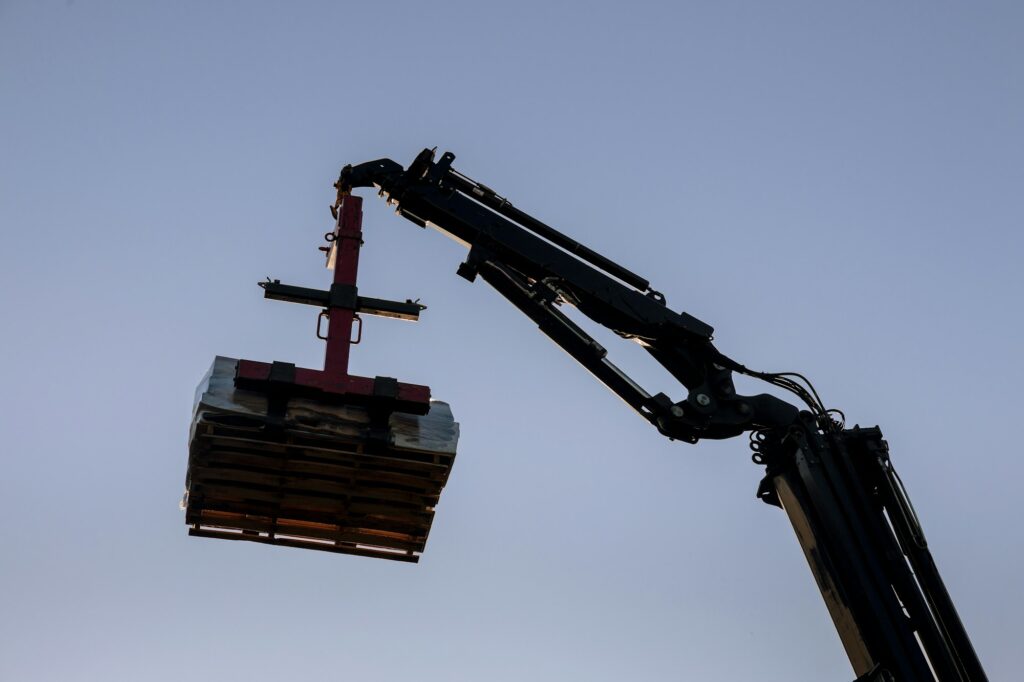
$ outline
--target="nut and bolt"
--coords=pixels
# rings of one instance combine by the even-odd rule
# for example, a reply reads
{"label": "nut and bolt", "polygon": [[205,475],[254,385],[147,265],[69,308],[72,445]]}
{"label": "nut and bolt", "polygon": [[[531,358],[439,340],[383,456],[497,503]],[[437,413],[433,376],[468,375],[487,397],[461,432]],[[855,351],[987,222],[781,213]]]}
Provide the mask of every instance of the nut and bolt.
{"label": "nut and bolt", "polygon": [[698,405],[705,407],[711,404],[711,399],[708,395],[701,393],[696,395],[695,399]]}

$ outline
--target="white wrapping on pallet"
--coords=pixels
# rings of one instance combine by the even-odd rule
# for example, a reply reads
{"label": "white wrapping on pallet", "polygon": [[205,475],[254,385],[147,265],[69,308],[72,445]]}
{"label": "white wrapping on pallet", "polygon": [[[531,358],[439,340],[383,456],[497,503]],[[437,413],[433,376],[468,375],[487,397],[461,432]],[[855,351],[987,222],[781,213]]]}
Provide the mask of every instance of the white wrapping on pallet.
{"label": "white wrapping on pallet", "polygon": [[[267,397],[260,392],[236,389],[234,385],[236,359],[218,356],[196,390],[193,418],[194,425],[203,413],[253,418],[254,424],[267,419]],[[455,455],[460,428],[454,420],[450,407],[443,401],[431,400],[429,412],[423,416],[404,413],[393,413],[389,418],[388,438],[389,446],[397,449],[423,451]],[[327,437],[335,435],[353,438],[364,438],[369,427],[368,411],[360,407],[340,404],[327,404],[296,396],[288,400],[284,427]]]}

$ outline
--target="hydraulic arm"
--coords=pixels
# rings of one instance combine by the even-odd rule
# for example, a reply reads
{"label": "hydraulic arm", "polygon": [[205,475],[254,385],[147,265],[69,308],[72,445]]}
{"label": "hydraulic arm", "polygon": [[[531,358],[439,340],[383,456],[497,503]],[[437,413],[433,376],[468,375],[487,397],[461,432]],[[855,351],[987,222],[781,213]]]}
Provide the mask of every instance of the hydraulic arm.
{"label": "hydraulic arm", "polygon": [[[859,680],[900,680],[978,681],[987,679],[937,571],[917,519],[891,462],[879,429],[844,428],[840,411],[826,409],[808,382],[798,374],[755,372],[722,354],[712,343],[712,327],[687,313],[674,311],[647,280],[521,211],[496,192],[451,168],[455,155],[446,152],[437,160],[428,148],[406,168],[388,158],[343,168],[338,180],[337,211],[354,187],[376,187],[399,214],[421,227],[432,226],[469,247],[468,256],[457,273],[470,281],[480,277],[531,319],[549,337],[666,436],[695,444],[701,438],[723,439],[750,432],[755,462],[767,468],[757,494],[763,501],[786,510],[856,673]],[[681,384],[686,394],[674,398],[663,392],[649,393],[607,359],[605,349],[562,311],[570,305],[595,322],[639,344]],[[802,410],[770,394],[737,395],[732,375],[746,374],[795,393],[806,406]]]}
{"label": "hydraulic arm", "polygon": [[[487,187],[473,181],[450,168],[455,156],[447,152],[435,164],[431,150],[424,150],[406,170],[391,160],[381,160],[343,169],[337,185],[342,196],[354,187],[376,185],[401,215],[422,227],[429,223],[469,247],[469,255],[457,272],[472,282],[478,275],[538,324],[539,328],[665,435],[695,444],[701,438],[728,438],[756,428],[788,425],[797,418],[798,409],[770,395],[736,396],[732,375],[736,371],[759,376],[721,354],[712,343],[712,327],[688,314],[669,309],[663,295],[651,288],[648,281],[518,210]],[[558,308],[565,303],[574,306],[591,319],[623,337],[637,341],[687,389],[687,395],[676,402],[663,393],[649,394],[607,359],[605,349]]]}

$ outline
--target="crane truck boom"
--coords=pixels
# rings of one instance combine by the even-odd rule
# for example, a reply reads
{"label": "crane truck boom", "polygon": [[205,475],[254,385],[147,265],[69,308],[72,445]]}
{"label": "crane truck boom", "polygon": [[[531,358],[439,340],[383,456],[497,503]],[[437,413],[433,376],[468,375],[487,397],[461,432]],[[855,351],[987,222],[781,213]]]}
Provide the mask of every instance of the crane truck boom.
{"label": "crane truck boom", "polygon": [[[827,409],[808,381],[798,374],[757,372],[721,353],[712,342],[713,327],[684,312],[675,312],[647,280],[523,212],[493,190],[453,169],[454,154],[446,153],[436,160],[433,150],[426,149],[406,168],[388,158],[343,168],[336,184],[338,195],[334,210],[342,210],[353,188],[374,187],[404,217],[423,228],[429,224],[466,245],[470,251],[457,273],[470,281],[480,277],[537,324],[542,331],[665,436],[690,443],[750,434],[754,462],[766,467],[757,497],[787,513],[858,680],[978,682],[988,679],[937,570],[915,514],[889,456],[888,447],[878,428],[845,428],[841,411]],[[649,392],[609,361],[605,349],[562,311],[570,305],[591,320],[640,345],[682,385],[684,391],[674,397],[664,392]],[[733,375],[747,375],[794,393],[803,404],[802,409],[769,394],[737,395]]]}

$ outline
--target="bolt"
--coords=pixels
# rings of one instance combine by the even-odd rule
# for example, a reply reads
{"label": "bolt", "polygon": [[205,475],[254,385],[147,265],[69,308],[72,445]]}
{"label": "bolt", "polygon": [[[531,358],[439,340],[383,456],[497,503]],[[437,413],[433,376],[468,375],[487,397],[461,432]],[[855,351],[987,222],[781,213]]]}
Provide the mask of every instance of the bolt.
{"label": "bolt", "polygon": [[696,402],[701,406],[707,407],[706,406],[710,405],[711,401],[710,397],[705,394],[701,393],[696,395]]}
{"label": "bolt", "polygon": [[676,418],[680,418],[683,416],[684,412],[683,408],[678,405],[672,405],[669,411],[672,416]]}

